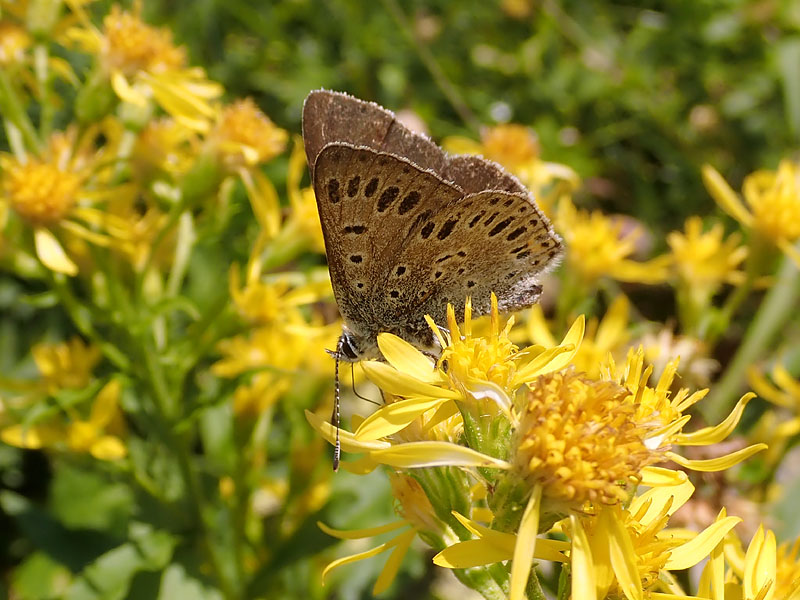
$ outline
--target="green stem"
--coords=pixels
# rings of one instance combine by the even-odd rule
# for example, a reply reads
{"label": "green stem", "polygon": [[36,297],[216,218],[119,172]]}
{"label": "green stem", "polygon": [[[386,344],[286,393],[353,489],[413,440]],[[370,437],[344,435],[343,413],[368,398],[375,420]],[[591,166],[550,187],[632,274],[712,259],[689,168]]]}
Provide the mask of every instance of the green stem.
{"label": "green stem", "polygon": [[13,124],[20,132],[28,149],[38,153],[40,146],[40,142],[36,132],[10,79],[8,72],[4,69],[0,69],[0,113],[2,113],[4,120]]}
{"label": "green stem", "polygon": [[154,401],[154,406],[164,427],[163,433],[165,442],[173,453],[177,461],[181,478],[185,487],[187,501],[194,521],[199,531],[199,537],[210,562],[221,591],[227,600],[237,600],[240,596],[226,574],[220,558],[215,549],[211,534],[203,513],[205,503],[204,494],[196,472],[192,467],[191,454],[184,438],[175,434],[172,424],[176,422],[180,408],[170,395],[165,375],[157,359],[156,348],[141,339],[141,353]]}
{"label": "green stem", "polygon": [[39,102],[41,113],[39,123],[39,132],[42,139],[47,139],[51,132],[55,111],[55,107],[50,95],[49,52],[46,44],[38,43],[34,49],[34,59],[35,71],[39,95]]}
{"label": "green stem", "polygon": [[481,125],[457,89],[447,77],[428,46],[419,41],[400,6],[396,0],[382,0],[383,5],[397,24],[401,32],[415,50],[420,60],[431,75],[435,83],[460,117],[473,131],[479,132]]}
{"label": "green stem", "polygon": [[764,353],[777,334],[787,321],[796,315],[798,298],[800,294],[800,276],[797,267],[788,257],[784,257],[783,262],[775,283],[765,296],[736,353],[718,382],[714,385],[708,398],[701,405],[706,418],[711,423],[717,422],[728,413],[743,385],[748,367],[755,363]]}

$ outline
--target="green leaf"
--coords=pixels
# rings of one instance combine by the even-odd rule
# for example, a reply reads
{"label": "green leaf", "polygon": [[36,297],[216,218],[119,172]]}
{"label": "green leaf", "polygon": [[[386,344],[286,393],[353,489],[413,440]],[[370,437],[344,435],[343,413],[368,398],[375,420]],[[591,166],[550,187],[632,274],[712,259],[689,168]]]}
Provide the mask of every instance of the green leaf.
{"label": "green leaf", "polygon": [[800,132],[800,38],[795,37],[782,40],[776,47],[780,73],[783,85],[786,115],[792,132],[796,137]]}
{"label": "green leaf", "polygon": [[159,591],[158,600],[222,600],[222,596],[217,590],[209,588],[204,583],[190,575],[182,565],[173,563],[167,567],[163,574],[161,581],[161,586]]}
{"label": "green leaf", "polygon": [[66,591],[71,579],[71,573],[67,568],[43,552],[34,552],[12,572],[11,589],[15,597],[23,598],[27,600],[43,600],[61,596]]}
{"label": "green leaf", "polygon": [[66,600],[115,600],[125,598],[133,577],[140,571],[155,571],[163,569],[169,563],[178,540],[167,532],[155,530],[151,526],[141,523],[134,523],[129,530],[130,540],[118,547],[104,554],[86,568],[70,587],[65,596]]}

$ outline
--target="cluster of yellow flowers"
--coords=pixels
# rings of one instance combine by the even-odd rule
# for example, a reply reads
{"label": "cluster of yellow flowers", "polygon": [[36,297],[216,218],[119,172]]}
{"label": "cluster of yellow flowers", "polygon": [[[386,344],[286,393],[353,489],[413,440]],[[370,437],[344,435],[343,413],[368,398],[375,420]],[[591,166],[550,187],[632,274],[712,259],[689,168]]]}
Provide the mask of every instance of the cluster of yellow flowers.
{"label": "cluster of yellow flowers", "polygon": [[[549,560],[569,567],[572,598],[690,598],[674,574],[709,559],[693,592],[698,598],[800,598],[796,553],[799,542],[776,549],[775,534],[760,527],[745,552],[733,528],[743,520],[720,508],[716,518],[695,531],[670,524],[674,513],[692,500],[695,488],[685,471],[710,472],[727,470],[768,447],[763,441],[778,442],[780,450],[770,450],[772,465],[778,462],[790,438],[800,430],[797,416],[777,426],[774,413],[754,436],[756,443],[713,458],[689,458],[677,448],[717,445],[733,432],[753,394],[745,394],[720,424],[684,432],[692,416],[686,412],[710,391],[676,387],[679,358],[689,381],[707,383],[717,366],[706,354],[717,338],[708,323],[722,285],[735,286],[722,313],[728,319],[752,288],[769,286],[768,244],[774,244],[795,261],[800,202],[800,173],[794,163],[782,162],[777,174],[761,172],[745,181],[745,196],[754,211],[751,216],[711,166],[703,171],[710,192],[723,208],[753,231],[745,247],[738,232],[725,238],[722,222],[714,222],[706,233],[699,217],[687,219],[685,232],[673,232],[666,238],[671,252],[645,261],[634,258],[643,229],[622,219],[577,209],[570,198],[579,178],[566,167],[542,162],[532,136],[521,126],[500,126],[487,131],[482,145],[458,138],[445,141],[450,150],[482,152],[512,170],[534,191],[567,243],[566,264],[559,282],[556,322],[579,311],[613,281],[650,284],[671,282],[675,286],[682,337],[676,338],[667,328],[631,340],[630,303],[617,289],[603,321],[575,319],[561,342],[557,342],[540,306],[534,307],[521,327],[501,323],[495,298],[488,326],[472,322],[469,300],[462,320],[449,310],[447,328],[430,323],[444,351],[436,362],[391,333],[377,338],[385,362],[362,362],[367,377],[380,388],[385,404],[366,418],[354,417],[354,431],[339,431],[343,451],[362,455],[342,467],[362,475],[381,465],[389,466],[400,522],[361,531],[322,530],[341,539],[363,538],[394,531],[395,538],[373,549],[335,560],[326,570],[393,549],[373,591],[377,594],[388,589],[415,534],[438,552],[433,563],[456,571],[460,580],[486,597],[541,598],[543,593],[532,565]],[[778,389],[751,367],[750,379],[758,394],[796,414],[800,385],[779,365],[773,373]],[[323,418],[308,411],[307,420],[331,443],[336,433]],[[534,343],[522,349],[515,342]]]}
{"label": "cluster of yellow flowers", "polygon": [[[711,165],[701,169],[708,192],[742,227],[728,235],[721,219],[692,217],[663,241],[664,254],[646,258],[647,231],[632,219],[579,208],[573,197],[582,182],[572,168],[542,160],[536,136],[520,125],[487,128],[481,141],[450,137],[443,146],[454,153],[480,153],[506,166],[529,187],[567,245],[564,266],[546,283],[543,304],[503,322],[494,297],[489,317],[473,321],[469,298],[463,316],[449,309],[447,323],[428,322],[443,351],[436,359],[389,333],[377,337],[383,360],[362,362],[353,376],[363,375],[380,389],[380,407],[338,431],[328,422],[333,364],[323,350],[333,347],[341,326],[335,314],[314,193],[302,184],[306,169],[302,142],[274,124],[251,99],[223,103],[223,88],[188,60],[169,32],[144,23],[138,13],[114,6],[97,27],[82,3],[10,3],[0,0],[0,103],[8,147],[0,156],[0,271],[45,288],[76,337],[32,345],[37,377],[0,377],[0,441],[65,457],[80,456],[125,473],[150,496],[170,503],[143,457],[142,444],[161,444],[173,458],[208,566],[225,598],[243,597],[247,579],[271,581],[261,570],[274,563],[275,538],[289,539],[333,494],[322,438],[359,457],[341,462],[343,470],[360,477],[382,468],[388,475],[399,521],[349,532],[320,523],[321,530],[345,541],[392,534],[386,542],[333,561],[324,570],[392,551],[373,589],[376,595],[390,588],[408,551],[418,538],[436,552],[432,561],[487,598],[543,598],[542,575],[560,564],[559,598],[724,598],[800,600],[800,543],[778,545],[771,523],[739,533],[735,504],[720,501],[695,519],[697,473],[722,473],[757,454],[768,469],[778,469],[800,427],[800,387],[783,355],[770,356],[767,335],[750,333],[716,385],[715,349],[755,291],[767,290],[754,332],[779,327],[790,306],[779,298],[800,265],[800,166],[788,160],[744,179],[743,202]],[[676,324],[649,323],[623,292],[634,286],[668,284],[674,288]],[[253,212],[240,247],[219,250],[228,286],[207,279],[201,254],[217,253],[241,205]],[[713,448],[733,435],[753,394],[740,395],[744,383],[777,408],[765,411],[748,433],[749,441]],[[278,411],[289,417],[286,463],[270,469],[269,436]],[[262,168],[288,148],[285,201]],[[69,87],[76,97],[71,122],[58,131],[56,84]],[[233,561],[226,561],[212,527],[230,515]],[[78,73],[43,41],[90,57],[88,70]],[[693,407],[713,425],[692,428]],[[698,566],[692,580],[674,574]],[[759,361],[773,359],[768,380]],[[198,483],[198,471],[215,486]],[[280,525],[264,524],[279,513]]]}

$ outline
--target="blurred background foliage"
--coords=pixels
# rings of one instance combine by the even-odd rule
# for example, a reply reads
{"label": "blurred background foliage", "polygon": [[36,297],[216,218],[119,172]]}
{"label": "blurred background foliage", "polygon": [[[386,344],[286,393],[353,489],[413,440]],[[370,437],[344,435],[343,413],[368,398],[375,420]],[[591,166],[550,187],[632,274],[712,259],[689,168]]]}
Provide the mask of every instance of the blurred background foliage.
{"label": "blurred background foliage", "polygon": [[795,149],[800,133],[800,3],[791,0],[642,2],[638,3],[515,0],[485,1],[303,0],[258,3],[239,0],[146,2],[145,15],[152,21],[171,25],[196,62],[208,66],[210,75],[223,83],[231,95],[251,95],[281,126],[297,131],[302,101],[310,89],[321,87],[346,91],[396,110],[410,107],[422,117],[434,138],[466,133],[477,137],[479,125],[508,121],[529,125],[538,133],[545,159],[569,164],[585,179],[584,197],[609,211],[635,215],[660,230],[680,227],[687,214],[706,214],[714,205],[701,183],[699,165],[710,163],[737,185],[748,172],[772,166]]}
{"label": "blurred background foliage", "polygon": [[[634,216],[645,223],[661,241],[667,231],[681,228],[686,217],[720,212],[701,182],[700,165],[711,163],[739,190],[743,176],[794,154],[800,134],[800,2],[788,0],[643,2],[639,3],[513,0],[482,1],[306,0],[267,2],[236,0],[146,0],[141,4],[144,21],[173,30],[176,42],[187,46],[191,64],[201,65],[225,87],[227,100],[251,95],[265,113],[288,132],[299,133],[302,102],[310,90],[322,87],[345,91],[395,110],[411,109],[426,123],[434,140],[455,134],[478,138],[482,126],[511,121],[531,127],[538,136],[544,159],[570,165],[584,179],[575,199],[583,205]],[[56,597],[59,573],[78,573],[100,557],[108,563],[96,572],[117,580],[91,580],[72,588],[75,598],[104,598],[104,589],[126,590],[119,597],[152,598],[164,586],[161,571],[168,568],[176,598],[219,598],[201,583],[208,576],[176,539],[146,531],[124,532],[132,515],[148,514],[147,498],[86,464],[0,445],[1,486],[8,491],[0,510],[0,555],[5,573],[14,564],[13,585],[33,598]],[[379,521],[391,514],[392,498],[384,477],[370,477],[370,483],[342,472],[333,479],[330,503],[303,523],[285,545],[271,549],[280,560],[254,582],[253,596],[323,598],[327,592],[317,584],[318,554],[335,541],[318,531],[314,519],[334,515],[337,526]],[[0,372],[9,377],[33,376],[36,367],[26,353],[36,340],[68,338],[75,330],[43,283],[9,276],[0,281]],[[230,259],[246,262],[257,228],[250,211],[233,209],[224,218],[200,223],[186,294],[202,310],[227,299],[226,283]],[[267,451],[279,477],[292,451],[318,440],[303,420],[278,422],[270,433]],[[384,560],[365,561],[333,582],[339,598],[366,598]],[[403,598],[429,588],[433,566],[417,551],[386,598]],[[229,383],[190,381],[191,392],[205,400],[230,397]],[[221,437],[226,407],[212,406],[203,421],[205,443]],[[330,379],[318,377],[282,399],[286,403],[314,400]],[[278,190],[285,190],[288,152],[266,165],[266,173]],[[100,20],[113,3],[102,0],[86,7]],[[203,465],[210,472],[225,472],[227,456],[218,456],[219,464]],[[786,510],[789,533],[797,533],[796,513]],[[321,256],[303,256],[300,261],[321,266]],[[235,332],[236,324],[222,320],[220,331]],[[177,511],[170,526],[179,528],[182,515]],[[114,559],[127,566],[124,572],[113,567]]]}

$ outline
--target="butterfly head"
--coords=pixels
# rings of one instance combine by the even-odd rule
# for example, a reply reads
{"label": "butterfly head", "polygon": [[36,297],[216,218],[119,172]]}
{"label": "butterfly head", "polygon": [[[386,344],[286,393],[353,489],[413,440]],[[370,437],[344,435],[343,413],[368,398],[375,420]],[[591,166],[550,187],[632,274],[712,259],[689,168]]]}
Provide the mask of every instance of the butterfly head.
{"label": "butterfly head", "polygon": [[328,352],[340,361],[353,363],[364,360],[379,359],[380,353],[374,335],[366,336],[358,334],[346,326],[344,326],[335,351]]}

